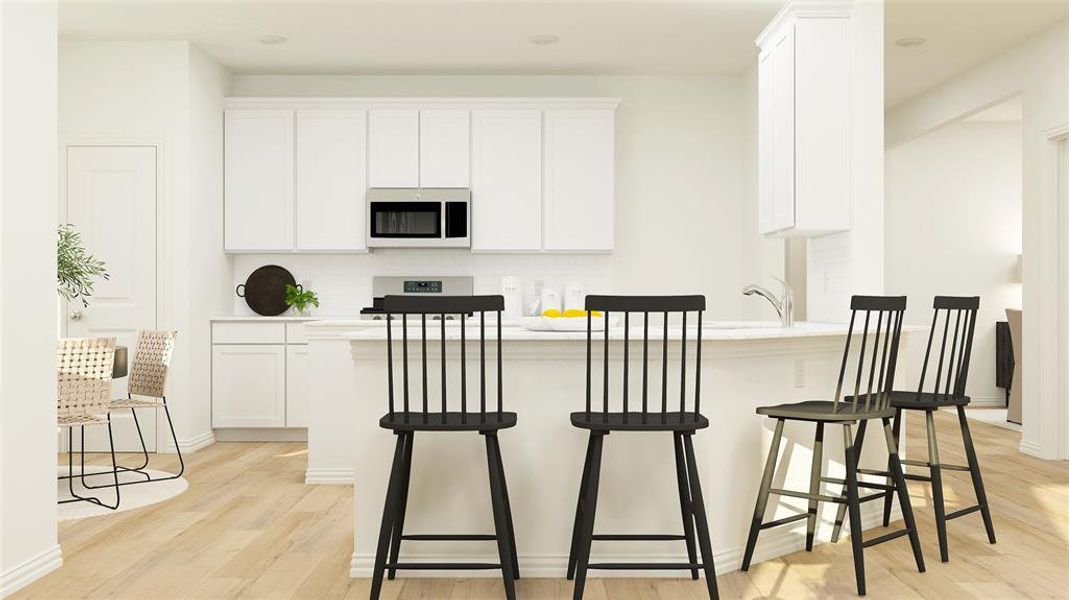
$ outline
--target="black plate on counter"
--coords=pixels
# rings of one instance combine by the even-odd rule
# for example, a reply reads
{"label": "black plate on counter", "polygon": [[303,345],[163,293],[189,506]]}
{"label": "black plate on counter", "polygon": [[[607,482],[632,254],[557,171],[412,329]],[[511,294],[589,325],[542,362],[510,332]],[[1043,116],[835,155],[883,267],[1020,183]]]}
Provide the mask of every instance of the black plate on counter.
{"label": "black plate on counter", "polygon": [[259,315],[268,316],[278,316],[290,308],[285,302],[287,284],[296,286],[296,281],[293,275],[286,269],[277,265],[267,265],[257,269],[251,273],[244,284],[239,284],[235,290],[237,295],[244,298],[249,307]]}

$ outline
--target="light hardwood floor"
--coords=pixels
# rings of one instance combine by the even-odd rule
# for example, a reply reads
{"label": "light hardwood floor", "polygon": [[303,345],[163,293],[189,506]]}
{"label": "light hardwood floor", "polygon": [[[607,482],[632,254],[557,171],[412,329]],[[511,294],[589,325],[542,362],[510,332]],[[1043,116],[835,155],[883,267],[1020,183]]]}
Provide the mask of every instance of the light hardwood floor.
{"label": "light hardwood floor", "polygon": [[[307,486],[303,485],[304,445],[289,443],[220,443],[188,457],[190,490],[170,502],[129,512],[60,524],[65,566],[12,597],[16,599],[41,598],[206,599],[223,598],[367,598],[369,581],[348,579],[351,544],[351,490],[343,486]],[[905,539],[866,550],[869,598],[929,598],[943,600],[966,598],[1069,598],[1069,464],[1032,459],[1017,452],[1018,433],[973,421],[973,431],[994,516],[998,545],[988,545],[978,513],[950,522],[951,563],[940,564],[927,488],[915,482],[910,490],[919,519],[928,572],[918,575]],[[855,598],[849,538],[842,541],[755,565],[750,573],[735,572],[718,577],[722,598]],[[595,600],[683,600],[704,598],[704,584],[684,579],[605,579],[590,580],[586,597]],[[384,584],[384,599],[496,599],[503,595],[498,579],[400,579]],[[561,579],[523,579],[517,583],[519,597],[545,600],[571,597],[571,583]],[[942,412],[937,419],[944,463],[965,464],[954,416]],[[946,473],[947,503],[954,507],[973,503],[967,473]],[[922,420],[911,418],[909,446],[914,456],[924,455]]]}

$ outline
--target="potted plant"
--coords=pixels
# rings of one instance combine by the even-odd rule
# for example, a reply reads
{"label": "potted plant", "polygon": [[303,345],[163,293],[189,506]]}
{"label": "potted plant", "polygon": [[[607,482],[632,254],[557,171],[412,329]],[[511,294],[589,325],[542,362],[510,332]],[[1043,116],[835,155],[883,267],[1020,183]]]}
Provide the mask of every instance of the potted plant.
{"label": "potted plant", "polygon": [[287,305],[295,308],[300,316],[308,316],[310,306],[319,307],[319,301],[315,292],[309,289],[305,289],[300,285],[295,285],[287,284],[285,301]]}
{"label": "potted plant", "polygon": [[57,291],[67,301],[81,300],[83,307],[88,307],[88,298],[92,297],[94,282],[97,277],[109,279],[105,263],[87,252],[84,247],[79,234],[70,223],[58,227],[57,252]]}

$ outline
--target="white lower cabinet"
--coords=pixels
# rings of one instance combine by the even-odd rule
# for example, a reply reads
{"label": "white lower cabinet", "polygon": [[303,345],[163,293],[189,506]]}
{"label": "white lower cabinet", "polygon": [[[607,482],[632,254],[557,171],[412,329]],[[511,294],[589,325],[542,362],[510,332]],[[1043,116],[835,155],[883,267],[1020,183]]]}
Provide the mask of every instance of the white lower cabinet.
{"label": "white lower cabinet", "polygon": [[309,353],[307,345],[291,345],[286,347],[286,427],[308,427],[310,402],[308,394],[309,372],[309,366],[308,361]]}
{"label": "white lower cabinet", "polygon": [[303,428],[308,426],[309,400],[307,395],[308,371],[308,348],[301,323],[262,322],[254,321],[220,321],[212,324],[212,428]]}

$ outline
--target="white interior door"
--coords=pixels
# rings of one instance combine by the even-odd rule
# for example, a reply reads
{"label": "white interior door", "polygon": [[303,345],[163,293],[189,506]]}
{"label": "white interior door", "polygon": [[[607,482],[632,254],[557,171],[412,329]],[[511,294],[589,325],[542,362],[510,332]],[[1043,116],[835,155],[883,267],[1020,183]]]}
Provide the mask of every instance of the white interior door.
{"label": "white interior door", "polygon": [[[157,177],[157,152],[154,146],[66,146],[65,210],[67,223],[73,224],[80,233],[86,250],[105,262],[110,279],[95,282],[93,296],[86,307],[78,300],[65,304],[65,336],[70,337],[115,336],[117,344],[127,346],[132,361],[138,329],[156,329],[157,284],[156,245]],[[129,409],[122,409],[111,416],[117,451],[141,450]],[[148,449],[154,451],[157,443],[155,410],[142,410],[138,416]],[[103,427],[86,428],[86,448],[98,451],[108,449],[107,430]],[[127,378],[113,380],[112,397],[126,396]]]}

